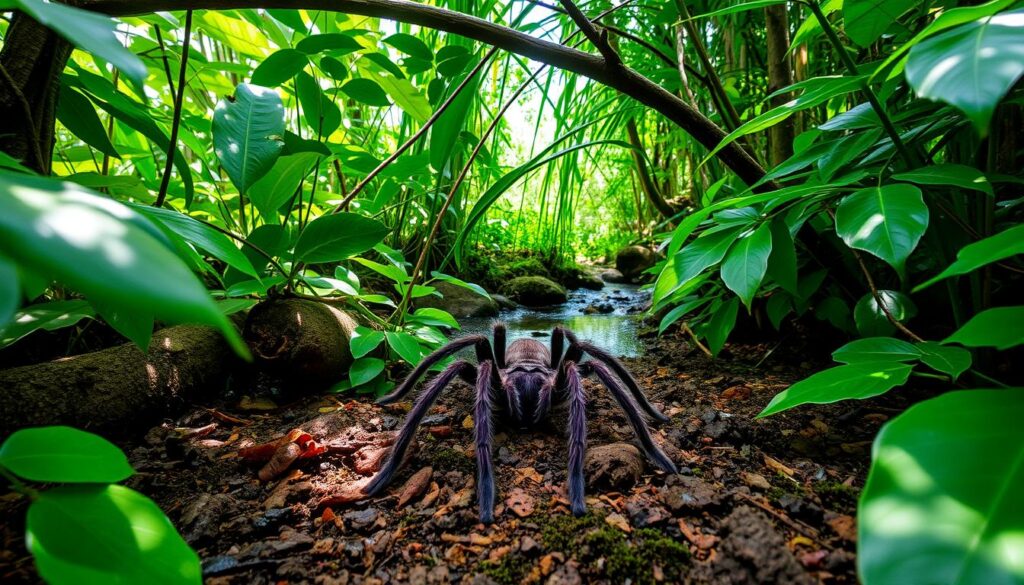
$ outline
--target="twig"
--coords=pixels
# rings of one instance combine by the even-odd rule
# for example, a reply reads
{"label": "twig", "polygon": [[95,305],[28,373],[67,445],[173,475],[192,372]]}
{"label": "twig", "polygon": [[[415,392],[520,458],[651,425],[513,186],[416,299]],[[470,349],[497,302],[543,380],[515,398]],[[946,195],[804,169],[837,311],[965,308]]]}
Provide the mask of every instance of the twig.
{"label": "twig", "polygon": [[712,358],[714,357],[713,353],[705,346],[701,343],[695,334],[685,321],[681,327],[684,332],[688,334],[695,345],[704,353],[709,357]]}
{"label": "twig", "polygon": [[594,25],[571,0],[560,0],[561,5],[569,16],[577,25],[583,33],[595,46],[605,59],[607,67],[614,68],[622,66],[622,62],[621,58],[608,41],[608,33],[604,30],[599,31]]}
{"label": "twig", "polygon": [[177,91],[175,97],[172,125],[165,167],[156,201],[152,203],[154,207],[162,207],[166,197],[177,148],[177,141],[183,105],[183,98],[186,82],[186,76],[189,53],[193,10],[187,10],[178,83]]}

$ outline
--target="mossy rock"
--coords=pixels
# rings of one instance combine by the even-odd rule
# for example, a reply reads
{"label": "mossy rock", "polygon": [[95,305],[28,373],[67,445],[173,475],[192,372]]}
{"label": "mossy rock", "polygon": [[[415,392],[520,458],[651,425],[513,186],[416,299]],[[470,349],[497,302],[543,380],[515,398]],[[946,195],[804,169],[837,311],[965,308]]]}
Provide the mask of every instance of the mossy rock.
{"label": "mossy rock", "polygon": [[549,278],[552,276],[547,267],[538,258],[532,257],[521,259],[507,265],[504,270],[505,276],[513,278],[523,276],[541,276]]}
{"label": "mossy rock", "polygon": [[549,279],[541,276],[525,276],[515,278],[507,282],[502,288],[502,294],[523,305],[534,307],[554,305],[566,302],[567,298],[566,289]]}
{"label": "mossy rock", "polygon": [[417,308],[427,307],[441,309],[446,311],[457,319],[475,317],[496,317],[499,313],[499,305],[493,298],[486,297],[464,287],[441,281],[430,284],[443,296],[430,295],[416,299],[413,304]]}
{"label": "mossy rock", "polygon": [[627,279],[631,280],[636,278],[658,261],[654,251],[646,247],[633,245],[624,248],[617,253],[616,258],[616,269]]}

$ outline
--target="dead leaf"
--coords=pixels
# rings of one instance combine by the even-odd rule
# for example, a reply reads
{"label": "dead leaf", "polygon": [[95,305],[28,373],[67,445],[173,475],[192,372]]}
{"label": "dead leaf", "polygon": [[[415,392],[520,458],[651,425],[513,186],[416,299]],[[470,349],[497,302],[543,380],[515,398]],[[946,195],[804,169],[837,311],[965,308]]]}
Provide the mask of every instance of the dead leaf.
{"label": "dead leaf", "polygon": [[389,452],[391,448],[385,447],[366,446],[355,452],[354,457],[354,468],[356,472],[364,475],[374,473],[380,470],[384,460]]}
{"label": "dead leaf", "polygon": [[799,535],[793,538],[788,542],[788,546],[791,550],[795,550],[799,546],[806,546],[810,547],[814,545],[814,541],[805,536]]}
{"label": "dead leaf", "polygon": [[302,449],[297,443],[288,443],[278,448],[267,464],[259,471],[258,476],[260,480],[265,482],[270,480],[285,472],[299,457],[302,453]]}
{"label": "dead leaf", "polygon": [[299,441],[305,436],[309,438],[309,434],[300,429],[292,429],[290,432],[269,442],[253,446],[242,448],[237,452],[240,457],[249,461],[268,461],[282,445]]}
{"label": "dead leaf", "polygon": [[430,480],[433,472],[432,468],[428,466],[420,470],[407,480],[400,492],[396,506],[397,509],[400,509],[413,499],[423,494],[430,484]]}
{"label": "dead leaf", "polygon": [[840,538],[852,542],[856,542],[857,538],[857,533],[856,520],[852,517],[848,515],[839,515],[827,521],[830,526]]}
{"label": "dead leaf", "polygon": [[772,486],[765,477],[759,474],[750,472],[743,472],[741,475],[742,480],[748,485],[755,488],[763,490],[770,490]]}
{"label": "dead leaf", "polygon": [[543,476],[532,467],[528,467],[524,468],[519,468],[513,469],[517,476],[514,483],[518,485],[527,480],[529,480],[538,485],[541,485],[543,481]]}
{"label": "dead leaf", "polygon": [[612,526],[617,528],[629,534],[632,530],[626,518],[617,512],[612,512],[605,517],[605,522]]}
{"label": "dead leaf", "polygon": [[474,427],[474,421],[472,415],[467,415],[463,420],[461,425],[463,429],[472,430]]}
{"label": "dead leaf", "polygon": [[514,488],[506,500],[506,504],[509,509],[518,516],[522,518],[530,516],[534,510],[534,498],[526,492],[520,488]]}
{"label": "dead leaf", "polygon": [[728,401],[742,401],[747,399],[751,396],[752,390],[747,386],[742,384],[734,386],[728,388],[721,393],[721,398]]}
{"label": "dead leaf", "polygon": [[269,411],[276,410],[279,406],[273,401],[266,398],[254,398],[247,396],[243,396],[238,405],[240,409],[248,411]]}
{"label": "dead leaf", "polygon": [[329,495],[321,499],[317,504],[317,509],[329,506],[334,506],[346,504],[358,501],[369,497],[362,491],[365,487],[372,479],[372,477],[361,478],[361,479],[345,483]]}
{"label": "dead leaf", "polygon": [[433,436],[437,438],[447,438],[453,434],[453,430],[451,426],[447,425],[443,425],[441,426],[435,426],[429,427],[428,432]]}
{"label": "dead leaf", "polygon": [[710,550],[718,540],[717,536],[702,533],[692,528],[681,518],[678,523],[680,531],[686,539],[699,549],[704,550]]}
{"label": "dead leaf", "polygon": [[420,509],[430,507],[439,497],[441,490],[439,486],[436,482],[431,482],[430,487],[420,504]]}

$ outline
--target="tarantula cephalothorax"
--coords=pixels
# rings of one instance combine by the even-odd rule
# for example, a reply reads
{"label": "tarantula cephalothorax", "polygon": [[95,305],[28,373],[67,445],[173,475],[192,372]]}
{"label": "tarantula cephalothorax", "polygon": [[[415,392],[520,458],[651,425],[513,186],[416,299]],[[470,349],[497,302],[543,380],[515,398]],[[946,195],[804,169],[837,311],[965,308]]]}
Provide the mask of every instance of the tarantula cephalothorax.
{"label": "tarantula cephalothorax", "polygon": [[[464,348],[475,346],[477,365],[465,360],[454,361],[435,377],[417,400],[405,421],[382,469],[364,488],[365,493],[373,495],[389,484],[401,464],[418,426],[443,389],[458,376],[475,387],[474,428],[478,475],[477,483],[480,521],[487,523],[492,522],[495,494],[492,458],[492,432],[494,410],[520,427],[531,426],[542,420],[554,404],[568,402],[568,493],[573,513],[580,516],[585,512],[583,467],[586,442],[586,397],[581,380],[592,374],[610,391],[631,424],[647,456],[666,472],[676,473],[676,466],[654,442],[640,409],[660,423],[669,420],[646,399],[635,380],[621,363],[607,352],[575,337],[569,330],[557,326],[552,333],[550,349],[534,339],[518,339],[506,347],[506,330],[502,323],[493,326],[493,345],[482,335],[470,335],[452,341],[426,357],[394,391],[378,400],[380,404],[392,403],[404,397],[432,365]],[[592,359],[580,363],[586,354]]]}

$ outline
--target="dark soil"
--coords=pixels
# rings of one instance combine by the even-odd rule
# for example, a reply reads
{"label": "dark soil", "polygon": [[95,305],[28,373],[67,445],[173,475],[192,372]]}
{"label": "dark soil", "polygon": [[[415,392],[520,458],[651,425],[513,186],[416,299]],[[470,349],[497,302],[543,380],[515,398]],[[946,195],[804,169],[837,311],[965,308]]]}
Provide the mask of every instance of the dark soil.
{"label": "dark soil", "polygon": [[[200,555],[207,583],[659,583],[855,583],[855,506],[869,464],[870,442],[882,423],[908,404],[905,392],[866,402],[802,408],[760,421],[754,418],[776,392],[820,367],[803,361],[802,355],[759,345],[732,346],[715,362],[680,339],[662,338],[644,358],[626,361],[651,398],[672,420],[654,433],[682,473],[670,477],[636,458],[630,427],[606,391],[589,382],[588,439],[592,456],[588,461],[588,515],[577,519],[569,514],[565,491],[566,459],[565,410],[556,410],[545,427],[534,431],[502,430],[495,437],[499,508],[492,526],[477,523],[470,389],[461,382],[444,395],[420,430],[418,447],[385,497],[347,503],[374,468],[410,404],[384,408],[346,396],[310,398],[277,408],[265,401],[211,405],[150,431],[141,443],[124,446],[139,473],[126,483],[156,500]],[[274,440],[298,427],[331,451],[298,462],[276,479],[262,483],[257,476],[262,464],[244,461],[238,450]],[[8,496],[0,500],[0,582],[37,582],[31,558],[24,548],[24,502]]]}

